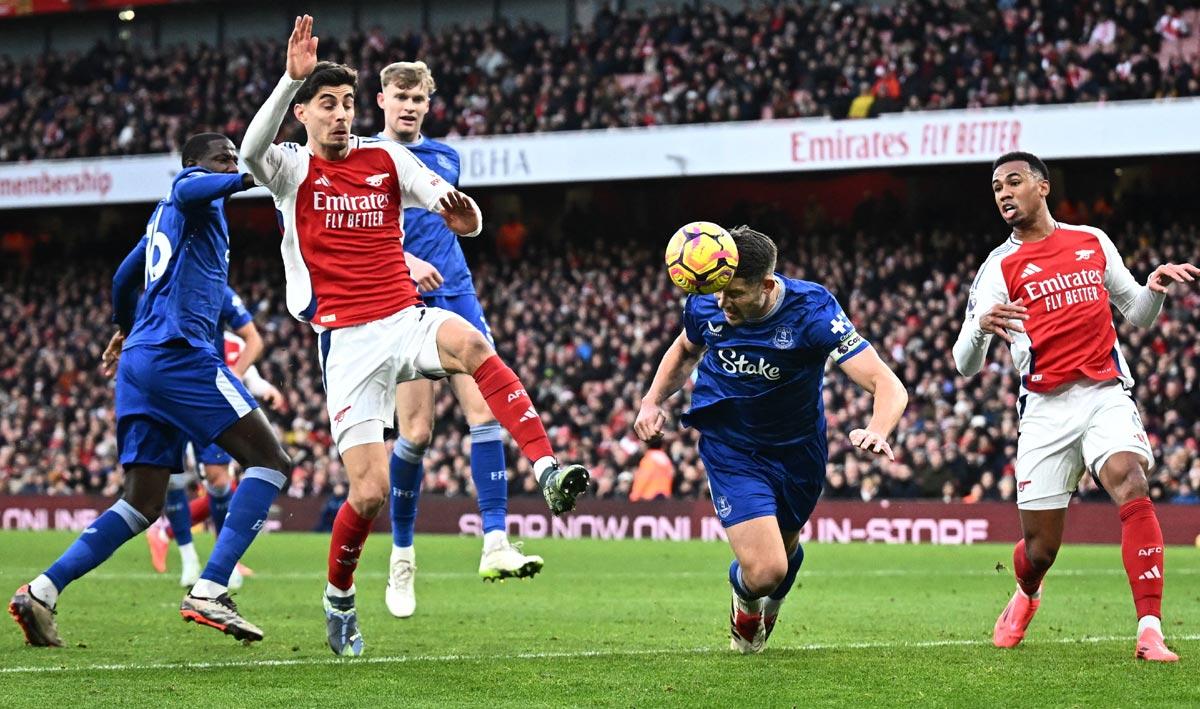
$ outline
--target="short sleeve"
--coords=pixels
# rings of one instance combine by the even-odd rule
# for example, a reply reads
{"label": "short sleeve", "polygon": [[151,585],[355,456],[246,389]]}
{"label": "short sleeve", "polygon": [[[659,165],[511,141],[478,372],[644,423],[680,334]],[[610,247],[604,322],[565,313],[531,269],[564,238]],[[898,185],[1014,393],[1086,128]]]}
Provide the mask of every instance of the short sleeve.
{"label": "short sleeve", "polygon": [[703,346],[706,344],[701,333],[701,328],[700,321],[695,311],[697,303],[695,296],[688,296],[684,305],[683,318],[685,335],[690,342],[699,346]]}
{"label": "short sleeve", "polygon": [[225,290],[225,297],[223,303],[221,317],[229,329],[235,330],[239,329],[253,320],[252,315],[245,306],[241,298],[228,285]]}
{"label": "short sleeve", "polygon": [[855,356],[867,348],[869,344],[857,331],[854,325],[832,294],[825,291],[823,300],[814,311],[810,325],[810,335],[815,346],[827,353],[828,358],[839,364]]}

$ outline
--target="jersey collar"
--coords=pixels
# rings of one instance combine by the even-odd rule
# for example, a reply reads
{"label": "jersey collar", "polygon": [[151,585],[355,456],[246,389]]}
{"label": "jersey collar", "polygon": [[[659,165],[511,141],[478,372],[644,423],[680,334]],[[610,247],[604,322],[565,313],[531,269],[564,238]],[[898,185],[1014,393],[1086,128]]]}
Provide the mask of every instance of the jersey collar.
{"label": "jersey collar", "polygon": [[783,280],[776,274],[771,277],[775,280],[779,293],[774,304],[770,310],[760,318],[746,319],[746,323],[759,323],[768,320],[772,317],[779,311],[783,304],[784,298],[786,294],[786,286]]}
{"label": "jersey collar", "polygon": [[[423,134],[419,134],[416,140],[412,142],[392,141],[407,148],[416,147],[422,145],[425,141],[425,137]],[[378,138],[384,140],[391,140],[382,130],[375,136]]]}

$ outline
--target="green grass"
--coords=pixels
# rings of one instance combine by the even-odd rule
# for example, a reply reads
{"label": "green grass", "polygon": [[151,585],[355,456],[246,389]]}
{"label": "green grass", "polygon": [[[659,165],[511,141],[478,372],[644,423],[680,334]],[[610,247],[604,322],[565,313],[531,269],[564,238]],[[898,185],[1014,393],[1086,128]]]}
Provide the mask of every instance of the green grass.
{"label": "green grass", "polygon": [[[1008,546],[949,547],[809,544],[804,568],[765,653],[745,658],[727,650],[727,547],[711,543],[532,540],[528,547],[547,558],[546,570],[534,580],[484,585],[476,576],[479,542],[465,537],[418,538],[417,615],[403,622],[389,617],[382,600],[389,540],[381,533],[369,543],[359,572],[359,607],[368,656],[348,661],[333,657],[325,645],[321,606],[327,537],[274,533],[258,540],[245,561],[258,572],[237,597],[242,611],[266,631],[264,642],[246,647],[210,629],[183,623],[176,612],[182,593],[175,576],[152,573],[144,543],[136,539],[96,572],[70,587],[59,602],[59,622],[66,649],[24,648],[18,628],[7,620],[0,635],[0,706],[71,707],[75,701],[92,706],[487,706],[574,705],[781,706],[918,704],[925,706],[1200,706],[1200,549],[1173,547],[1167,552],[1167,639],[1185,659],[1172,667],[1133,660],[1133,610],[1117,547],[1065,547],[1048,581],[1045,602],[1023,647],[1007,652],[990,647],[991,625],[1012,591]],[[0,592],[9,592],[41,571],[73,538],[63,533],[0,532]],[[206,554],[212,538],[199,536],[198,545]]]}

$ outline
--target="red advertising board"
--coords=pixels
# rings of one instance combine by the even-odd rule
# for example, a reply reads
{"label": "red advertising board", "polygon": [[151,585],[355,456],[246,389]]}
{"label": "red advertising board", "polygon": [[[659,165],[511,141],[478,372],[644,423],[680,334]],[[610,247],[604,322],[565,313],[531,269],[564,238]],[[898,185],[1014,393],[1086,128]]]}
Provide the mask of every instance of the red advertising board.
{"label": "red advertising board", "polygon": [[[873,502],[822,501],[802,533],[802,540],[829,543],[927,543],[948,545],[1015,541],[1020,533],[1016,506],[1002,503],[950,504],[929,501]],[[511,499],[508,521],[509,533],[524,538],[571,538],[684,540],[725,540],[724,532],[709,502],[669,500],[635,503],[619,500],[582,500],[579,511],[561,518],[551,518],[540,498]],[[82,530],[112,502],[104,498],[81,496],[0,496],[0,530]],[[482,523],[472,498],[423,498],[417,525],[418,533],[482,535]],[[1064,540],[1070,543],[1120,543],[1120,525],[1114,505],[1095,503],[1072,505]],[[325,500],[280,498],[272,511],[269,529],[309,532],[318,526]],[[1200,533],[1200,507],[1162,504],[1156,508],[1167,544],[1193,544]],[[376,520],[377,531],[388,527],[386,514]]]}

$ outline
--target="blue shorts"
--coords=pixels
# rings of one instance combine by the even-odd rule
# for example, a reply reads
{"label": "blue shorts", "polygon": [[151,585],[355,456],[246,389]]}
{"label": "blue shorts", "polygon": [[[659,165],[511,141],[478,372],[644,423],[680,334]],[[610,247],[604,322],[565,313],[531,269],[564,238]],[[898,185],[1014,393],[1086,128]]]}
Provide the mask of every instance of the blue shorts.
{"label": "blue shorts", "polygon": [[196,452],[196,456],[197,462],[202,465],[227,465],[231,463],[233,459],[225,450],[218,445],[214,443],[202,448],[193,441],[193,447]]}
{"label": "blue shorts", "polygon": [[124,350],[117,369],[116,390],[117,437],[121,465],[151,465],[181,471],[185,445],[190,439],[198,446],[207,446],[232,425],[258,407],[257,402],[212,348],[197,348],[183,343],[178,345],[139,345]]}
{"label": "blue shorts", "polygon": [[436,295],[422,296],[423,301],[430,307],[435,307],[456,313],[483,333],[490,343],[494,346],[494,339],[490,328],[486,320],[482,306],[477,296],[473,293],[469,294],[442,296]]}
{"label": "blue shorts", "polygon": [[812,442],[784,448],[773,448],[758,452],[731,447],[708,436],[701,435],[698,450],[706,469],[715,511],[723,526],[727,528],[750,519],[768,516],[777,517],[781,530],[792,531],[801,529],[810,517],[823,488],[828,448],[822,437],[815,437]]}

